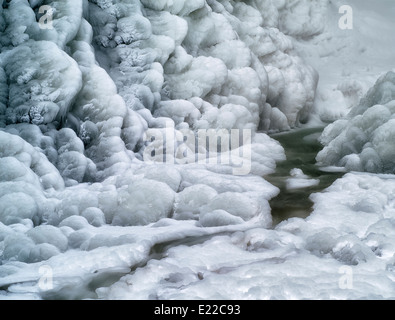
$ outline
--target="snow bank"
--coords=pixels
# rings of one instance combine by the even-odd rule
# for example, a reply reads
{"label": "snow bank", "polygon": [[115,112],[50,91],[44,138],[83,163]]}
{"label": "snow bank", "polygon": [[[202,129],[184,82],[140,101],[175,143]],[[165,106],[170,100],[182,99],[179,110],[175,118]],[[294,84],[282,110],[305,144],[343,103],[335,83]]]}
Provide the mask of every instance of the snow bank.
{"label": "snow bank", "polygon": [[168,248],[163,259],[150,261],[144,268],[140,268],[130,275],[126,275],[109,288],[98,289],[99,297],[114,299],[235,299],[390,299],[394,297],[393,268],[395,248],[393,244],[394,209],[393,205],[394,175],[373,176],[368,174],[347,174],[344,178],[337,180],[325,193],[315,194],[312,198],[315,203],[313,214],[306,219],[295,218],[285,221],[272,230],[257,228],[214,237],[204,243]]}
{"label": "snow bank", "polygon": [[360,104],[351,110],[348,117],[337,121],[327,127],[324,131],[320,139],[325,147],[317,156],[317,161],[324,165],[332,165],[346,168],[347,170],[364,171],[375,173],[394,173],[395,164],[393,151],[394,123],[393,117],[395,102],[394,98],[395,92],[395,75],[392,71],[378,79],[374,87],[370,89],[365,97],[361,100]]}

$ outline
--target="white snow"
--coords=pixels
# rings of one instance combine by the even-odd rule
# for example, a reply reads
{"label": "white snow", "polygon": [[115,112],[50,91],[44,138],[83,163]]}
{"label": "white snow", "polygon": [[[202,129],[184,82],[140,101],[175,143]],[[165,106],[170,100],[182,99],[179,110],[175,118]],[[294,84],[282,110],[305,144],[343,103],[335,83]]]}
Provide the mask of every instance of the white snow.
{"label": "white snow", "polygon": [[394,176],[384,175],[375,177],[365,174],[348,174],[333,185],[324,193],[314,195],[315,212],[306,220],[295,218],[284,222],[272,230],[256,228],[223,236],[217,236],[206,242],[186,247],[177,246],[169,249],[165,258],[158,260],[151,260],[146,267],[138,269],[133,274],[125,276],[112,286],[98,290],[100,296],[112,299],[219,299],[355,299],[390,299],[394,297],[393,257],[395,248],[393,244],[393,216],[395,212],[393,206]]}
{"label": "white snow", "polygon": [[286,188],[290,190],[297,189],[306,188],[318,185],[321,181],[318,179],[312,179],[308,176],[304,174],[302,170],[298,168],[293,168],[290,173],[291,177],[286,180]]}
{"label": "white snow", "polygon": [[[311,29],[311,33],[317,32],[316,36],[300,39],[295,44],[297,52],[318,71],[320,78],[316,94],[316,100],[314,106],[314,111],[320,120],[328,123],[347,115],[351,110],[374,84],[378,77],[388,72],[393,68],[395,36],[392,31],[395,26],[392,17],[394,13],[393,2],[389,0],[381,0],[373,2],[369,0],[351,0],[345,1],[334,0],[330,1],[317,1],[317,5],[309,12],[303,6],[303,1],[292,3],[296,8],[287,12],[288,21],[295,21],[291,24],[298,30],[308,30],[310,26],[316,26]],[[339,28],[339,22],[352,8],[352,29],[343,29]],[[312,24],[302,24],[303,20],[309,17],[308,12],[312,17]],[[341,14],[339,9],[346,4],[347,12]]]}
{"label": "white snow", "polygon": [[[0,8],[0,299],[85,299],[316,299],[394,298],[394,175],[349,172],[323,192],[312,195],[315,211],[306,219],[294,218],[273,227],[269,201],[281,191],[263,178],[276,171],[276,162],[285,160],[285,152],[281,145],[267,134],[348,116],[328,125],[320,139],[326,147],[317,157],[324,170],[345,170],[394,173],[394,73],[390,72],[393,59],[393,4],[388,0],[378,0],[374,13],[370,1],[348,0],[355,12],[354,30],[340,30],[338,26],[340,1],[318,0],[275,1],[197,0],[103,0],[41,1],[13,0]],[[321,182],[294,168],[287,183],[287,189],[309,188]],[[53,9],[52,28],[40,29],[38,8],[45,3]],[[221,148],[199,144],[202,131],[221,138]],[[52,270],[53,288],[42,288],[42,268]],[[342,289],[342,270],[352,271],[353,287]],[[225,134],[235,132],[239,143],[226,145]]]}
{"label": "white snow", "polygon": [[395,102],[395,73],[389,72],[380,78],[358,105],[351,110],[347,119],[342,119],[335,122],[327,127],[322,135],[321,140],[325,147],[317,156],[317,161],[325,165],[332,165],[344,167],[348,170],[363,171],[375,173],[394,173],[394,161],[395,157],[393,144],[394,138],[394,120],[393,118]]}

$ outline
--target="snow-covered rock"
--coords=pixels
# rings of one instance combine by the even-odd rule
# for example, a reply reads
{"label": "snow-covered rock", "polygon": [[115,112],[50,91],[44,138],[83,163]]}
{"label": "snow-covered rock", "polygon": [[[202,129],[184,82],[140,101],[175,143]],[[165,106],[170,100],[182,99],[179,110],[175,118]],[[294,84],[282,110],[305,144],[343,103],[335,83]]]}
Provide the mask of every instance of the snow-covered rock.
{"label": "snow-covered rock", "polygon": [[290,172],[291,177],[286,180],[286,188],[290,190],[295,189],[307,188],[310,187],[318,185],[320,181],[319,179],[312,179],[307,175],[304,174],[302,170],[298,168],[293,168]]}
{"label": "snow-covered rock", "polygon": [[320,139],[325,147],[317,156],[317,161],[323,165],[332,166],[344,167],[348,170],[359,171],[365,171],[375,173],[395,173],[394,137],[395,133],[394,129],[395,95],[395,73],[389,72],[377,80],[376,84],[372,87],[358,105],[351,110],[348,117],[337,121],[329,125],[324,131]]}

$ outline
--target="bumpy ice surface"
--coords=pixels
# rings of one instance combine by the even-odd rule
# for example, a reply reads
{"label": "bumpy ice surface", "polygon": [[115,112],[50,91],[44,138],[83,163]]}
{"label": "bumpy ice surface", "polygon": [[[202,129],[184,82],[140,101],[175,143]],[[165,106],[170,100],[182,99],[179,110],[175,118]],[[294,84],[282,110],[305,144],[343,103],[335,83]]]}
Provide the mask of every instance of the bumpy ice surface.
{"label": "bumpy ice surface", "polygon": [[[330,56],[331,50],[325,39],[331,40],[324,17],[335,12],[336,4],[325,0],[311,1],[160,0],[102,0],[42,1],[11,0],[3,2],[0,15],[0,298],[46,298],[230,298],[234,299],[287,298],[393,298],[393,175],[348,174],[323,193],[314,195],[315,211],[307,220],[291,219],[272,229],[269,200],[280,192],[261,177],[275,170],[276,162],[285,158],[283,147],[264,133],[290,129],[309,120],[313,111],[324,119],[336,116],[327,105],[320,109],[315,104],[318,73],[299,56],[304,55],[316,63],[311,46],[320,46],[320,54]],[[146,135],[166,133],[167,144],[182,143],[187,134],[210,129],[249,129],[252,137],[234,151],[251,157],[249,175],[234,175],[233,165],[187,161],[214,150],[194,149],[192,139],[169,155],[166,164],[145,160],[150,146],[158,147]],[[366,117],[361,123],[377,122],[377,134],[365,132],[369,160],[367,168],[379,168],[375,172],[389,172],[392,157],[381,148],[391,139],[390,120],[377,117],[378,111],[391,115],[392,105],[385,92],[377,102],[376,96],[391,89],[392,74],[380,80],[357,109],[355,116]],[[344,82],[340,97],[355,102],[367,85],[357,82]],[[41,5],[51,6],[53,15],[52,28],[40,28]],[[363,169],[363,156],[354,151],[346,165],[361,164],[352,170]],[[349,140],[351,148],[360,147],[359,130]],[[340,122],[353,133],[356,121],[351,118]],[[49,271],[52,279],[49,287],[41,282]],[[326,130],[328,144],[337,135]],[[324,89],[317,98],[329,103]],[[301,181],[293,179],[293,187],[300,187]],[[342,284],[344,271],[350,277]],[[296,171],[295,179],[306,178]],[[370,108],[373,101],[381,105]]]}

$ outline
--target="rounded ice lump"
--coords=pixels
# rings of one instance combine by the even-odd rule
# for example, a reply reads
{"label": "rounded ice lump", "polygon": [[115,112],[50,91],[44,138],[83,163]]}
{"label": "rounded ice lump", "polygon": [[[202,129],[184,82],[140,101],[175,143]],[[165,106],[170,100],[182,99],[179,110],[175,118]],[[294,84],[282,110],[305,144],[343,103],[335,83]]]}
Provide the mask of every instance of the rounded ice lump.
{"label": "rounded ice lump", "polygon": [[395,173],[395,121],[395,72],[389,72],[379,78],[373,88],[370,89],[358,106],[354,107],[346,118],[338,120],[326,127],[320,139],[324,145],[324,149],[317,155],[317,161],[323,165],[344,167],[351,171],[363,171],[375,173]]}

